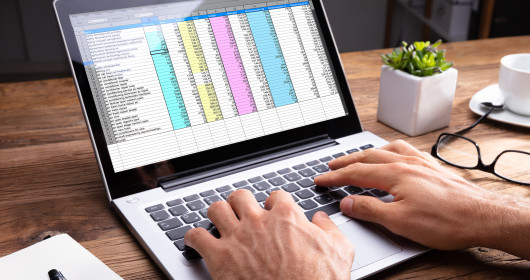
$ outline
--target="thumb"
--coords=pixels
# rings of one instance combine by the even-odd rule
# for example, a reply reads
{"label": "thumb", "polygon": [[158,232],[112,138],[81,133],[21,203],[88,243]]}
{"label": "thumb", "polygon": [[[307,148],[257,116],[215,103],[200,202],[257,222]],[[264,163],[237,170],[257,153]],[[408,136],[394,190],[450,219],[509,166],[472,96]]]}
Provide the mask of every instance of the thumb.
{"label": "thumb", "polygon": [[205,229],[200,227],[196,228],[190,230],[186,232],[184,239],[186,245],[196,250],[206,261],[209,257],[216,248],[217,248],[218,244],[217,245],[218,240]]}
{"label": "thumb", "polygon": [[320,211],[316,213],[315,213],[312,219],[312,222],[326,232],[331,233],[335,232],[336,231],[340,231],[336,225],[329,217],[325,212]]}
{"label": "thumb", "polygon": [[391,205],[383,202],[375,197],[358,195],[353,195],[345,198],[341,201],[340,206],[341,211],[346,215],[356,219],[380,224],[385,225]]}

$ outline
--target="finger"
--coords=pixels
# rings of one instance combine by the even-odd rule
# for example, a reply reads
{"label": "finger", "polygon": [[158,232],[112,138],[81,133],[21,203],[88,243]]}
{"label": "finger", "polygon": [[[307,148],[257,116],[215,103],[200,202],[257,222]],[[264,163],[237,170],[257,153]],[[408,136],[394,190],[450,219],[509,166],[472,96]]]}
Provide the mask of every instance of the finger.
{"label": "finger", "polygon": [[393,152],[379,149],[371,149],[360,152],[354,153],[349,155],[338,158],[328,163],[331,170],[336,170],[357,162],[363,163],[374,164],[381,164],[397,162],[402,162],[411,163],[414,161],[412,157],[404,156],[397,154]]}
{"label": "finger", "polygon": [[212,204],[208,209],[207,215],[210,220],[217,228],[221,236],[228,234],[233,228],[237,226],[238,220],[230,204],[224,201],[219,201]]}
{"label": "finger", "polygon": [[315,178],[314,182],[318,186],[327,187],[352,185],[365,188],[375,188],[392,193],[391,188],[397,183],[399,172],[404,172],[405,168],[403,163],[381,164],[375,164],[355,163],[346,167],[326,173]]}
{"label": "finger", "polygon": [[290,194],[283,190],[279,190],[277,191],[272,191],[270,195],[265,202],[264,207],[265,205],[265,209],[270,210],[276,205],[282,203],[284,203],[295,204],[294,200]]}
{"label": "finger", "polygon": [[340,232],[340,231],[336,225],[329,217],[325,212],[320,211],[316,213],[315,213],[312,219],[312,222],[326,232],[331,233],[335,233]]}
{"label": "finger", "polygon": [[367,196],[353,195],[345,198],[341,201],[340,206],[341,210],[344,214],[353,218],[365,221],[386,225],[389,220],[390,213],[393,206],[392,203],[385,203],[378,199],[373,197]]}
{"label": "finger", "polygon": [[262,212],[263,210],[259,205],[254,197],[251,192],[245,189],[239,189],[230,194],[227,200],[230,205],[240,219],[244,219],[250,216],[254,216],[257,214]]}
{"label": "finger", "polygon": [[218,245],[218,240],[213,236],[205,229],[200,227],[189,230],[184,237],[184,241],[187,246],[191,247],[197,251],[205,260],[209,258],[211,254],[215,254],[215,249]]}
{"label": "finger", "polygon": [[394,153],[406,156],[413,156],[424,157],[424,154],[413,146],[407,142],[403,140],[396,140],[386,145],[381,148],[383,150],[389,151]]}

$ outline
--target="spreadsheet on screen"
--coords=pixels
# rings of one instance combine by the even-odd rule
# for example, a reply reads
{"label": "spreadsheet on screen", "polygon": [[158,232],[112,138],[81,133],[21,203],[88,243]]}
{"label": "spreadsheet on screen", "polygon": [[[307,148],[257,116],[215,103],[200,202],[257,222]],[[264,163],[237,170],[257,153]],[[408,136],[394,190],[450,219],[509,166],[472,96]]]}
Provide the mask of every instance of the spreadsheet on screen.
{"label": "spreadsheet on screen", "polygon": [[75,14],[70,16],[115,173],[116,172],[183,156],[344,116],[346,112],[319,28],[317,24],[311,1],[247,1],[205,1],[190,1],[83,14]]}

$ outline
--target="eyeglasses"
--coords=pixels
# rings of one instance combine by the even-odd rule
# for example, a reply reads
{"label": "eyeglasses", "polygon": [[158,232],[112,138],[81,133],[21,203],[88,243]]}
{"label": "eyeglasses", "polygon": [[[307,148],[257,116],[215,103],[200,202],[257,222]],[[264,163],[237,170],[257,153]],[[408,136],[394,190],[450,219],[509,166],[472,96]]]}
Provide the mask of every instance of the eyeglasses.
{"label": "eyeglasses", "polygon": [[492,107],[487,113],[480,118],[471,126],[455,133],[442,133],[438,138],[437,142],[432,148],[431,155],[450,165],[464,169],[476,169],[493,174],[505,180],[515,183],[525,185],[530,185],[530,152],[515,150],[506,150],[500,153],[491,164],[487,165],[483,163],[479,145],[474,141],[461,135],[476,126],[492,112],[496,109]]}

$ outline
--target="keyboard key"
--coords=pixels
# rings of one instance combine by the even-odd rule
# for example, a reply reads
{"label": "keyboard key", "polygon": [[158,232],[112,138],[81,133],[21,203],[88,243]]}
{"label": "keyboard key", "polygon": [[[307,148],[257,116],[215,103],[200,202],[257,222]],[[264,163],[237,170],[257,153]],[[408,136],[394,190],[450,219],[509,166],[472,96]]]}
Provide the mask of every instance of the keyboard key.
{"label": "keyboard key", "polygon": [[291,194],[295,202],[298,202],[299,200],[299,198],[293,194]]}
{"label": "keyboard key", "polygon": [[329,171],[329,167],[323,164],[315,166],[314,165],[313,169],[318,172],[321,173],[323,173]]}
{"label": "keyboard key", "polygon": [[322,205],[327,204],[333,201],[333,198],[326,194],[322,195],[321,195],[314,198],[318,203]]}
{"label": "keyboard key", "polygon": [[192,212],[192,213],[182,215],[181,217],[184,222],[188,224],[194,223],[200,221],[201,219],[197,213]]}
{"label": "keyboard key", "polygon": [[260,176],[256,176],[258,177],[254,177],[247,180],[251,183],[256,183],[261,181],[264,179]]}
{"label": "keyboard key", "polygon": [[253,184],[253,186],[256,190],[261,191],[267,190],[267,189],[271,188],[271,186],[268,182],[264,181],[260,182]]}
{"label": "keyboard key", "polygon": [[192,211],[197,211],[205,207],[206,207],[206,203],[205,205],[201,200],[197,200],[186,204],[187,207]]}
{"label": "keyboard key", "polygon": [[248,184],[248,182],[246,181],[239,181],[241,182],[237,182],[233,184],[234,187],[239,188],[240,188]]}
{"label": "keyboard key", "polygon": [[288,179],[286,180],[293,182],[291,181],[296,181],[301,179],[301,176],[296,173],[289,173],[283,176],[285,177],[283,178]]}
{"label": "keyboard key", "polygon": [[171,207],[182,204],[183,202],[183,200],[179,198],[179,199],[172,200],[167,202],[166,204],[170,207]]}
{"label": "keyboard key", "polygon": [[259,193],[258,193],[254,195],[257,201],[257,202],[261,202],[265,201],[268,197],[265,193],[261,192]]}
{"label": "keyboard key", "polygon": [[187,196],[183,198],[184,200],[184,201],[188,202],[196,200],[200,198],[199,195],[195,194],[189,196]]}
{"label": "keyboard key", "polygon": [[154,212],[150,214],[151,218],[156,222],[162,221],[168,219],[170,217],[168,213],[164,210],[160,211]]}
{"label": "keyboard key", "polygon": [[359,152],[359,149],[354,148],[354,149],[347,150],[346,153],[350,154],[355,152]]}
{"label": "keyboard key", "polygon": [[366,191],[357,195],[370,196],[374,197],[376,196],[369,191]]}
{"label": "keyboard key", "polygon": [[214,190],[210,190],[206,191],[202,192],[201,191],[200,196],[204,197],[208,197],[209,196],[214,195],[216,194]]}
{"label": "keyboard key", "polygon": [[291,172],[291,169],[289,168],[285,168],[283,169],[277,171],[277,172],[282,175]]}
{"label": "keyboard key", "polygon": [[194,223],[194,227],[198,228],[199,227],[205,228],[207,230],[211,229],[213,226],[213,224],[208,220],[204,220],[199,222]]}
{"label": "keyboard key", "polygon": [[251,186],[247,186],[240,188],[242,189],[246,189],[249,190],[253,195],[256,191]]}
{"label": "keyboard key", "polygon": [[312,200],[305,200],[298,203],[304,210],[309,210],[318,207],[318,204]]}
{"label": "keyboard key", "polygon": [[353,186],[347,186],[349,187],[345,187],[344,190],[348,192],[348,193],[354,195],[352,194],[357,194],[362,192],[365,190],[359,187]]}
{"label": "keyboard key", "polygon": [[300,187],[294,183],[290,183],[284,186],[282,186],[282,189],[288,192],[294,192],[300,190]]}
{"label": "keyboard key", "polygon": [[276,187],[274,188],[270,189],[269,188],[266,192],[269,196],[272,192],[280,190],[280,188]]}
{"label": "keyboard key", "polygon": [[313,192],[309,191],[311,190],[304,189],[295,193],[298,196],[302,199],[306,199],[314,196]]}
{"label": "keyboard key", "polygon": [[184,242],[184,239],[181,239],[176,241],[175,240],[174,244],[180,252],[181,251],[185,251],[183,250],[187,247],[186,246]]}
{"label": "keyboard key", "polygon": [[262,176],[266,179],[270,179],[276,176],[277,176],[276,172],[273,172],[265,174]]}
{"label": "keyboard key", "polygon": [[217,192],[220,193],[226,192],[232,189],[230,186],[226,185],[227,186],[224,186],[217,188],[216,189]]}
{"label": "keyboard key", "polygon": [[298,164],[300,165],[296,165],[292,167],[293,169],[298,170],[305,168],[307,166],[304,164]]}
{"label": "keyboard key", "polygon": [[213,195],[215,196],[210,196],[204,199],[205,202],[209,205],[213,204],[213,203],[218,201],[222,201],[222,198],[217,195]]}
{"label": "keyboard key", "polygon": [[217,228],[214,227],[213,229],[209,230],[209,233],[216,238],[219,239],[221,236]]}
{"label": "keyboard key", "polygon": [[166,232],[166,234],[171,241],[172,239],[172,241],[184,238],[185,233],[192,228],[190,227],[192,226],[185,226]]}
{"label": "keyboard key", "polygon": [[229,192],[225,192],[221,194],[221,198],[222,196],[226,201],[228,197],[233,191],[227,191]]}
{"label": "keyboard key", "polygon": [[177,218],[173,218],[165,221],[163,221],[158,223],[158,226],[164,231],[170,230],[181,226],[184,224]]}
{"label": "keyboard key", "polygon": [[375,189],[373,190],[371,190],[370,193],[371,193],[377,197],[384,197],[390,194],[386,192],[381,190]]}
{"label": "keyboard key", "polygon": [[326,163],[332,160],[333,158],[330,156],[329,156],[319,159],[321,162]]}
{"label": "keyboard key", "polygon": [[174,216],[179,216],[188,212],[188,210],[183,206],[185,205],[180,205],[169,209],[169,212]]}
{"label": "keyboard key", "polygon": [[318,194],[320,194],[325,193],[329,191],[330,189],[326,187],[325,187],[314,186],[309,189]]}
{"label": "keyboard key", "polygon": [[159,204],[145,208],[145,210],[147,213],[151,213],[157,211],[165,209],[163,208],[165,207],[161,204]]}
{"label": "keyboard key", "polygon": [[305,163],[309,166],[312,166],[320,164],[321,163],[317,160],[315,160]]}
{"label": "keyboard key", "polygon": [[304,179],[303,179],[297,182],[301,187],[306,188],[311,186],[314,185],[314,181],[312,179],[306,178]]}
{"label": "keyboard key", "polygon": [[332,156],[333,158],[337,158],[341,157],[345,155],[346,154],[341,152],[333,155]]}
{"label": "keyboard key", "polygon": [[270,183],[274,186],[279,186],[285,184],[286,182],[283,178],[279,177],[274,177],[276,178],[273,178],[267,181]]}
{"label": "keyboard key", "polygon": [[208,218],[207,212],[208,214],[208,208],[204,208],[200,210],[199,211],[200,215],[204,218]]}
{"label": "keyboard key", "polygon": [[344,191],[340,189],[337,190],[333,191],[332,191],[328,194],[330,195],[336,199],[339,200],[344,199],[342,198],[349,196],[347,195],[349,194]]}
{"label": "keyboard key", "polygon": [[369,148],[373,148],[375,147],[371,144],[366,144],[368,145],[361,146],[360,149],[362,150],[371,149]]}
{"label": "keyboard key", "polygon": [[313,216],[316,212],[322,211],[328,214],[328,215],[332,215],[340,212],[340,202],[336,202],[316,208],[311,210],[304,213],[310,222],[312,220]]}
{"label": "keyboard key", "polygon": [[186,260],[190,262],[194,262],[202,259],[202,257],[197,251],[190,247],[187,247],[186,245],[186,247],[182,254],[186,259]]}
{"label": "keyboard key", "polygon": [[316,175],[316,174],[313,170],[309,169],[303,169],[298,172],[299,174],[305,177],[310,177]]}

